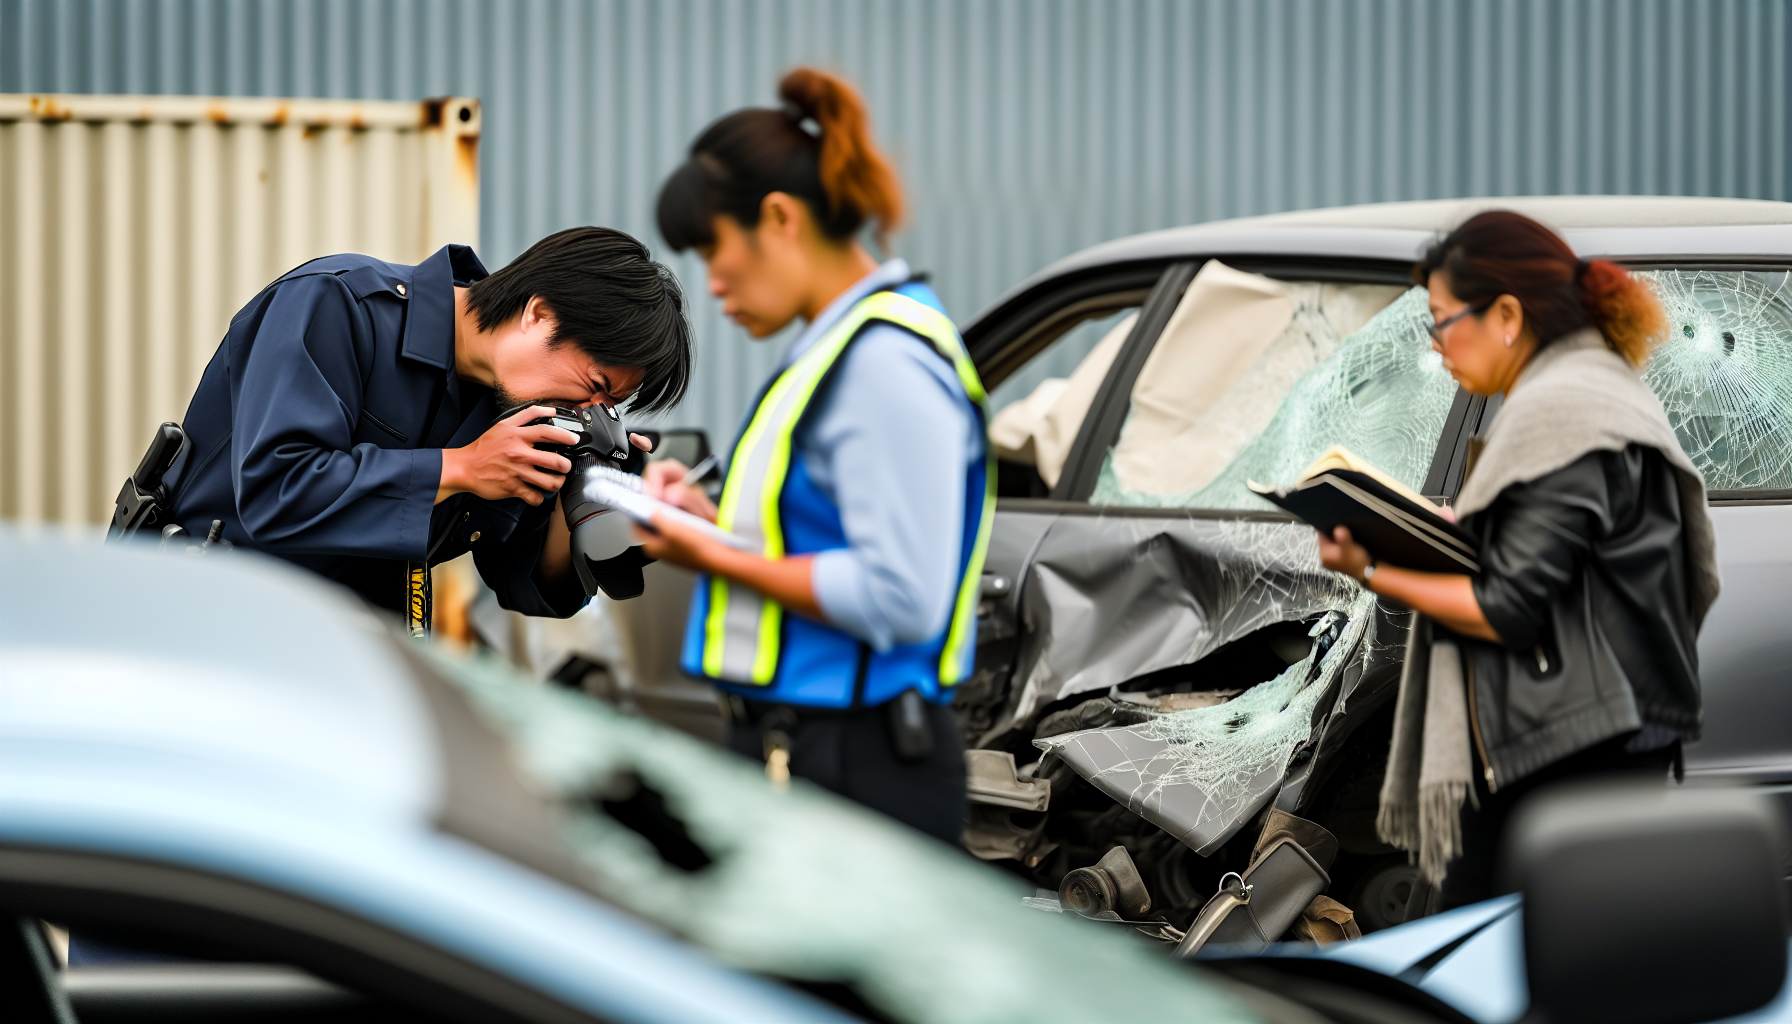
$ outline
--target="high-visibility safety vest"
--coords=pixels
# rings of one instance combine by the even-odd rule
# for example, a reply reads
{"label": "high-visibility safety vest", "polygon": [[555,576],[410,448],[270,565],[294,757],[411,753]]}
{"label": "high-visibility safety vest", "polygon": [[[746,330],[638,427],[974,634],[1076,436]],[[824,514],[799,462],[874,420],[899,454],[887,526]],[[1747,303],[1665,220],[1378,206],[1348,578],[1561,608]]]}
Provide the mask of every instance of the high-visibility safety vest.
{"label": "high-visibility safety vest", "polygon": [[[937,702],[970,673],[974,654],[978,592],[994,510],[993,454],[985,444],[986,456],[968,467],[956,597],[946,626],[930,640],[877,653],[857,638],[831,626],[793,614],[747,586],[699,575],[687,624],[681,661],[684,670],[754,699],[823,707],[876,706],[911,688]],[[848,547],[837,505],[810,478],[801,458],[793,458],[795,434],[810,404],[854,340],[872,323],[890,323],[922,338],[951,364],[973,406],[980,431],[985,427],[985,392],[954,325],[942,311],[904,292],[933,296],[919,283],[872,293],[860,301],[768,385],[734,450],[719,505],[718,525],[748,539],[769,559]]]}

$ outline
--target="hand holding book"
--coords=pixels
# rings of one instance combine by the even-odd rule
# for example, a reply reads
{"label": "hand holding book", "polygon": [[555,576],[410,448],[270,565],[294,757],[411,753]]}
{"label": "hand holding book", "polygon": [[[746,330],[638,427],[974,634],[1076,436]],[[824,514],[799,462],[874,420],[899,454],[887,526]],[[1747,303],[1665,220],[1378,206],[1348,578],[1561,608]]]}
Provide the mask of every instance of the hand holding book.
{"label": "hand holding book", "polygon": [[1279,490],[1252,483],[1251,488],[1273,503],[1295,514],[1332,538],[1340,525],[1380,563],[1433,573],[1474,574],[1480,571],[1475,541],[1421,495],[1364,462],[1342,447],[1334,447],[1322,455],[1291,487]]}
{"label": "hand holding book", "polygon": [[[1259,493],[1314,525],[1320,532],[1321,563],[1327,568],[1350,575],[1381,597],[1404,604],[1463,636],[1498,642],[1499,636],[1486,619],[1474,591],[1473,575],[1481,572],[1474,540],[1427,500],[1338,447],[1323,455],[1293,487],[1280,491],[1253,485]],[[1365,571],[1372,563],[1376,568],[1372,576]]]}

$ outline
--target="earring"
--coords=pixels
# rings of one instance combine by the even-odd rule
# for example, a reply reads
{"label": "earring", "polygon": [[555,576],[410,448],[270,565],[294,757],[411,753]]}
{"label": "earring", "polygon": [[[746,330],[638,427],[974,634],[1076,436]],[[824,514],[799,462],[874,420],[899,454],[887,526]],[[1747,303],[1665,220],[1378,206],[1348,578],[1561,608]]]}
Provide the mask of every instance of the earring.
{"label": "earring", "polygon": [[1506,347],[1511,348],[1514,343],[1514,337],[1510,335],[1507,335],[1504,341]]}

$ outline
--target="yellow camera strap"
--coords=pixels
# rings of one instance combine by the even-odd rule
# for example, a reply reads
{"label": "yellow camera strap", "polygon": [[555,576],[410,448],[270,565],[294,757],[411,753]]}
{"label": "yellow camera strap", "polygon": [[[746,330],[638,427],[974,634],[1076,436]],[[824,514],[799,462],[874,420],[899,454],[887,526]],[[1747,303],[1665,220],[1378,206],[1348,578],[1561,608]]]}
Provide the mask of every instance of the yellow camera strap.
{"label": "yellow camera strap", "polygon": [[405,565],[406,575],[406,589],[405,614],[408,633],[412,638],[426,638],[429,633],[432,616],[432,595],[430,571],[426,561],[407,561]]}

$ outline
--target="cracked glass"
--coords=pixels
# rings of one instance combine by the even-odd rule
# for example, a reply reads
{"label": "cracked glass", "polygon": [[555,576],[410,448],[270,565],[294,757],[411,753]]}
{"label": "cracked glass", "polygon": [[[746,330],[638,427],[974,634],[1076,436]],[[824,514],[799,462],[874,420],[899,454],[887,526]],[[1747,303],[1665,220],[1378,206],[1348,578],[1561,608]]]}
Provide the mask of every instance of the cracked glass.
{"label": "cracked glass", "polygon": [[[1325,449],[1340,444],[1416,490],[1423,486],[1457,387],[1430,346],[1425,290],[1387,286],[1273,282],[1286,313],[1265,307],[1262,316],[1236,330],[1217,332],[1209,351],[1224,353],[1232,345],[1254,357],[1232,368],[1220,393],[1186,403],[1200,408],[1165,408],[1177,394],[1143,372],[1119,440],[1104,461],[1092,504],[1217,509],[1270,509],[1270,505],[1247,488],[1248,481],[1286,486]],[[1168,395],[1153,408],[1140,393],[1149,387]],[[1210,361],[1205,352],[1191,364],[1195,374]]]}
{"label": "cracked glass", "polygon": [[1029,626],[1017,658],[1014,687],[987,738],[1032,720],[1047,705],[1078,694],[1099,691],[1160,669],[1197,662],[1219,648],[1265,626],[1349,608],[1362,592],[1354,580],[1320,567],[1315,531],[1305,524],[1212,518],[1142,519],[1063,517],[1056,520],[1027,569],[1020,616]]}
{"label": "cracked glass", "polygon": [[[1097,788],[1205,856],[1223,844],[1275,792],[1295,750],[1310,737],[1320,700],[1352,659],[1366,658],[1369,647],[1361,643],[1374,618],[1375,596],[1358,591],[1332,643],[1322,651],[1316,644],[1306,657],[1222,704],[1156,714],[1133,726],[1084,730],[1033,741],[1036,747],[1057,756]],[[1329,615],[1313,628],[1316,636],[1333,623]]]}
{"label": "cracked glass", "polygon": [[1669,320],[1667,337],[1653,353],[1643,378],[1661,401],[1684,451],[1704,477],[1708,491],[1792,489],[1792,275],[1787,272],[1668,270],[1638,273],[1654,287]]}

